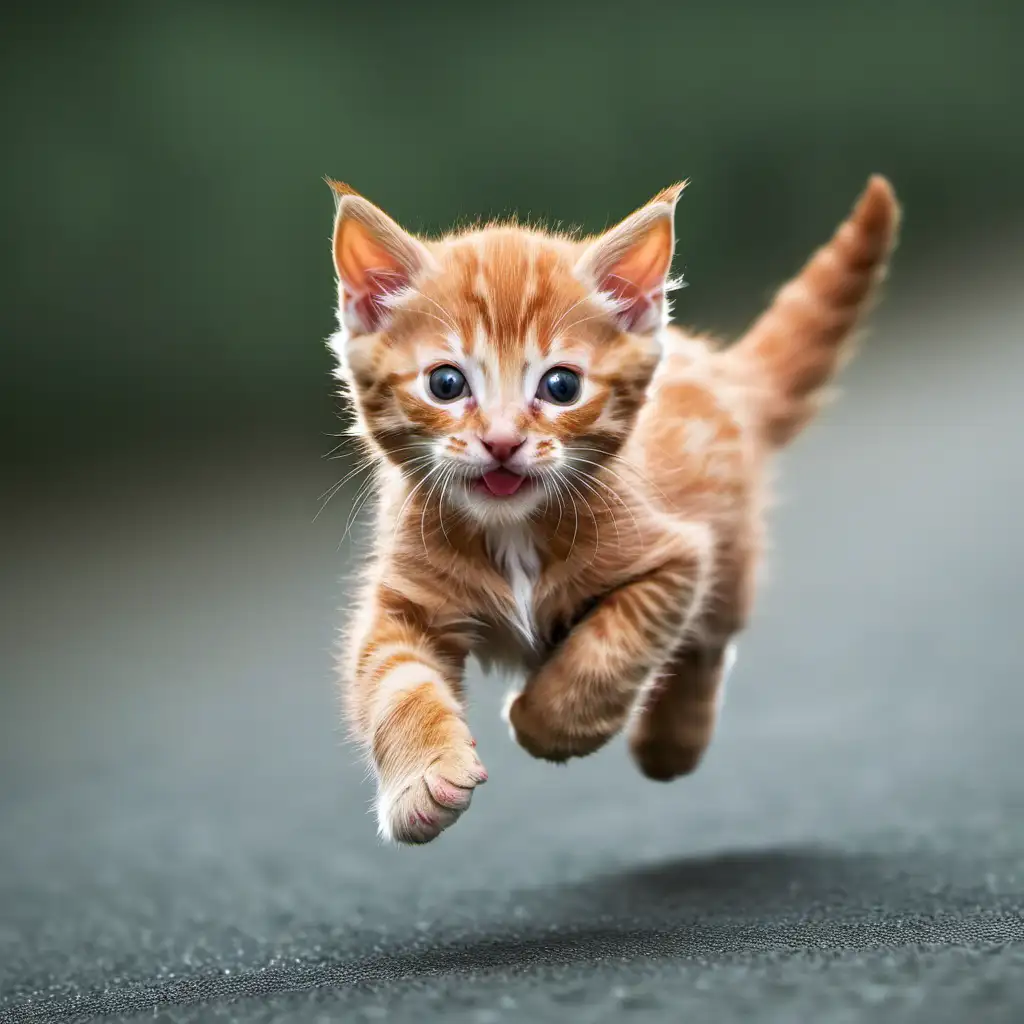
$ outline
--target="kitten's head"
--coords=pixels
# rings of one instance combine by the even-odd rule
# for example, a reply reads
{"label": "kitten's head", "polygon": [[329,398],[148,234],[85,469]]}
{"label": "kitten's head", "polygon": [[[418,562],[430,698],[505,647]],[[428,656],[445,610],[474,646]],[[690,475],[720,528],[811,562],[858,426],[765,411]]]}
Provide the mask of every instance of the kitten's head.
{"label": "kitten's head", "polygon": [[500,523],[528,517],[550,503],[583,495],[590,470],[615,455],[630,432],[660,354],[659,335],[669,316],[666,295],[674,242],[673,213],[683,185],[671,187],[603,236],[582,240],[515,226],[491,226],[428,242],[413,237],[372,204],[343,185],[331,183],[339,198],[333,241],[341,329],[332,340],[341,379],[352,389],[360,432],[423,488],[423,494],[455,503],[480,522]]}

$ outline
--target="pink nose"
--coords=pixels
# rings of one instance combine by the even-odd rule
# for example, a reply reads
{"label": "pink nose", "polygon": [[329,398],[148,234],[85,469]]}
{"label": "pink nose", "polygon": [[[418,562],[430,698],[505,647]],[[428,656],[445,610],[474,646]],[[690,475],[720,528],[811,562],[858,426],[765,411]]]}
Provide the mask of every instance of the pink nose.
{"label": "pink nose", "polygon": [[482,444],[495,459],[502,463],[507,462],[512,456],[524,443],[524,439],[507,435],[490,435],[480,439]]}

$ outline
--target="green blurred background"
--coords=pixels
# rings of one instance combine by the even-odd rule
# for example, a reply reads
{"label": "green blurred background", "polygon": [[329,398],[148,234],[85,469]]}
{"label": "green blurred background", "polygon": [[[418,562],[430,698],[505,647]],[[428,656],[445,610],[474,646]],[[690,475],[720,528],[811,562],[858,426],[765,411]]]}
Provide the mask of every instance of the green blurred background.
{"label": "green blurred background", "polygon": [[333,205],[322,174],[346,179],[413,230],[437,231],[465,219],[511,212],[595,229],[625,214],[672,180],[693,179],[679,215],[678,265],[692,285],[676,303],[681,319],[702,325],[736,329],[836,223],[872,170],[889,174],[905,203],[907,219],[897,281],[956,280],[956,268],[1007,239],[1024,218],[1021,41],[1024,36],[1024,3],[957,0],[894,0],[845,4],[816,2],[419,4],[137,2],[26,6],[5,15],[0,72],[5,147],[0,194],[5,226],[0,417],[9,469],[32,475],[160,451],[292,437],[325,452],[333,415],[324,338],[332,328],[332,279],[327,244]]}

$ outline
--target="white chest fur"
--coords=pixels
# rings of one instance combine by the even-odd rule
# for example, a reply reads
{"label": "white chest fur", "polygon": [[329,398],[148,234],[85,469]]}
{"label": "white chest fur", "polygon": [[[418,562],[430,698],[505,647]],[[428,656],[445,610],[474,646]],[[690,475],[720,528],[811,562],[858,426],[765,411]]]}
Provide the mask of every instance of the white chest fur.
{"label": "white chest fur", "polygon": [[512,624],[529,644],[534,644],[536,639],[536,626],[533,610],[534,589],[540,574],[540,558],[532,539],[524,529],[513,527],[506,527],[488,535],[487,547],[494,564],[507,581],[511,590],[515,609]]}

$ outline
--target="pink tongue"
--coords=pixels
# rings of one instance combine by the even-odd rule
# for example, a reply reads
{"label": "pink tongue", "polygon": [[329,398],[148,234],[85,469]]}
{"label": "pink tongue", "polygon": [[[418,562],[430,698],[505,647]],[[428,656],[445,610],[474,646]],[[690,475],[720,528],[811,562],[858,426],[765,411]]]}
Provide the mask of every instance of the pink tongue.
{"label": "pink tongue", "polygon": [[486,487],[493,495],[502,497],[514,494],[521,486],[525,478],[521,475],[500,468],[483,475],[482,479]]}

